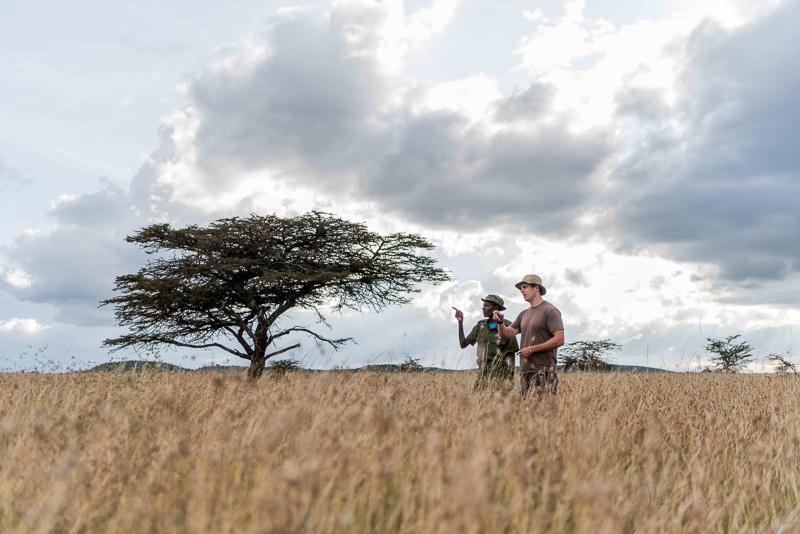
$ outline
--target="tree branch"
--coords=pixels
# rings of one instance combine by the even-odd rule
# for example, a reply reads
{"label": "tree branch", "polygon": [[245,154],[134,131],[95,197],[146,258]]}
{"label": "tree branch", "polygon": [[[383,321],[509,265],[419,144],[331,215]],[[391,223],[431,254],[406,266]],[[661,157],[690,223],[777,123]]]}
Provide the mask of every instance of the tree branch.
{"label": "tree branch", "polygon": [[251,357],[233,349],[231,349],[223,345],[218,343],[202,344],[202,345],[179,342],[174,340],[163,338],[153,338],[145,341],[150,342],[155,342],[173,345],[181,347],[192,348],[207,348],[216,347],[244,359],[250,360]]}
{"label": "tree branch", "polygon": [[293,349],[301,347],[299,343],[272,353],[266,356],[265,355],[265,360]]}
{"label": "tree branch", "polygon": [[309,334],[319,340],[329,344],[337,350],[342,344],[354,340],[351,337],[331,340],[319,335],[308,329],[300,327],[293,327],[271,337],[270,343],[271,342],[278,338],[286,335],[292,332],[304,332]]}
{"label": "tree branch", "polygon": [[228,326],[222,327],[231,334],[240,344],[247,352],[249,355],[253,350],[250,346],[246,341],[242,335],[243,330],[241,327],[238,333]]}

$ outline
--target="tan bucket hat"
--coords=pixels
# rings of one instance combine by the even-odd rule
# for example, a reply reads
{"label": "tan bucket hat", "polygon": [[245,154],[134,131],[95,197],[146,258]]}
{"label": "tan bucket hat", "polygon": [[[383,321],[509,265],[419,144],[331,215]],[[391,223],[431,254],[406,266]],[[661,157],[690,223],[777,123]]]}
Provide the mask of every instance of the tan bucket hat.
{"label": "tan bucket hat", "polygon": [[524,276],[522,280],[515,285],[516,288],[519,289],[521,284],[526,283],[530,285],[538,285],[540,288],[540,294],[545,296],[546,292],[546,288],[542,284],[541,278],[537,275],[533,275],[529,274]]}

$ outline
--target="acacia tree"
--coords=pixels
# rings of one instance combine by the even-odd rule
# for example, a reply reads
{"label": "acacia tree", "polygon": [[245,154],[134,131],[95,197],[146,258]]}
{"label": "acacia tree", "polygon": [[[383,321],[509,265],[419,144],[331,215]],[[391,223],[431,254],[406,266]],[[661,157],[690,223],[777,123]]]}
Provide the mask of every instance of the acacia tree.
{"label": "acacia tree", "polygon": [[570,343],[564,346],[560,351],[560,359],[565,371],[575,367],[582,371],[608,371],[613,370],[614,365],[608,361],[607,353],[621,350],[621,346],[607,339],[606,340],[586,341],[579,341]]}
{"label": "acacia tree", "polygon": [[713,355],[710,359],[715,365],[715,370],[726,372],[737,372],[752,360],[752,347],[744,341],[737,343],[734,341],[741,335],[733,335],[723,339],[707,338],[708,343],[705,347],[705,350]]}
{"label": "acacia tree", "polygon": [[104,342],[112,351],[130,347],[153,348],[164,345],[193,348],[217,348],[249,361],[248,378],[260,378],[268,359],[300,345],[278,348],[278,343],[292,333],[302,333],[338,349],[352,338],[330,339],[309,328],[285,324],[285,314],[292,309],[314,311],[320,324],[328,326],[322,308],[338,312],[344,309],[378,311],[390,305],[407,303],[420,283],[437,284],[451,279],[445,271],[435,266],[435,260],[417,252],[434,249],[433,245],[418,235],[403,233],[384,235],[369,231],[365,225],[347,221],[329,214],[314,212],[292,218],[257,215],[220,219],[205,227],[194,225],[175,230],[168,224],[153,224],[126,238],[154,257],[138,273],[116,277],[115,290],[118,294],[100,305],[113,305],[118,324],[129,329],[129,333]]}
{"label": "acacia tree", "polygon": [[784,357],[778,354],[770,354],[766,357],[774,367],[775,372],[785,374],[791,373],[796,374],[798,373],[797,368],[797,364],[793,364],[788,360]]}

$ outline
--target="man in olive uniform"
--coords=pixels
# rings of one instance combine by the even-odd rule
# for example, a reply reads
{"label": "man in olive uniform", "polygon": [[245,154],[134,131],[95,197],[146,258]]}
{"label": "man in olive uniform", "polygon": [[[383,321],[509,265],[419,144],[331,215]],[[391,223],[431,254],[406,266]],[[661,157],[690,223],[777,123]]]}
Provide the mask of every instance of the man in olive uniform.
{"label": "man in olive uniform", "polygon": [[[477,343],[477,361],[479,369],[478,378],[475,384],[475,389],[482,389],[491,383],[498,386],[503,381],[513,377],[513,371],[515,364],[515,354],[519,349],[516,339],[512,337],[506,341],[500,338],[497,324],[492,318],[495,311],[501,311],[505,310],[503,299],[496,295],[489,295],[482,299],[483,303],[482,310],[485,319],[478,322],[469,335],[465,337],[463,326],[463,313],[456,309],[455,317],[458,321],[459,341],[462,349]],[[505,326],[509,326],[512,322],[505,320]]]}

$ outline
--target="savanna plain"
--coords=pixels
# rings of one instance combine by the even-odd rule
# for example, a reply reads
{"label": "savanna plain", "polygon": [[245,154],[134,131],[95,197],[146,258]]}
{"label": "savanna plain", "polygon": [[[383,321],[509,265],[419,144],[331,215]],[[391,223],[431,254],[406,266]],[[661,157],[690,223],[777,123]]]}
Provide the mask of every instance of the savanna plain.
{"label": "savanna plain", "polygon": [[240,373],[147,372],[47,374],[0,373],[0,532],[82,533],[157,532],[271,533],[406,532],[469,533],[800,532],[800,380],[788,375],[563,373],[558,397],[522,399],[508,391],[473,391],[473,373],[297,372],[248,383]]}

